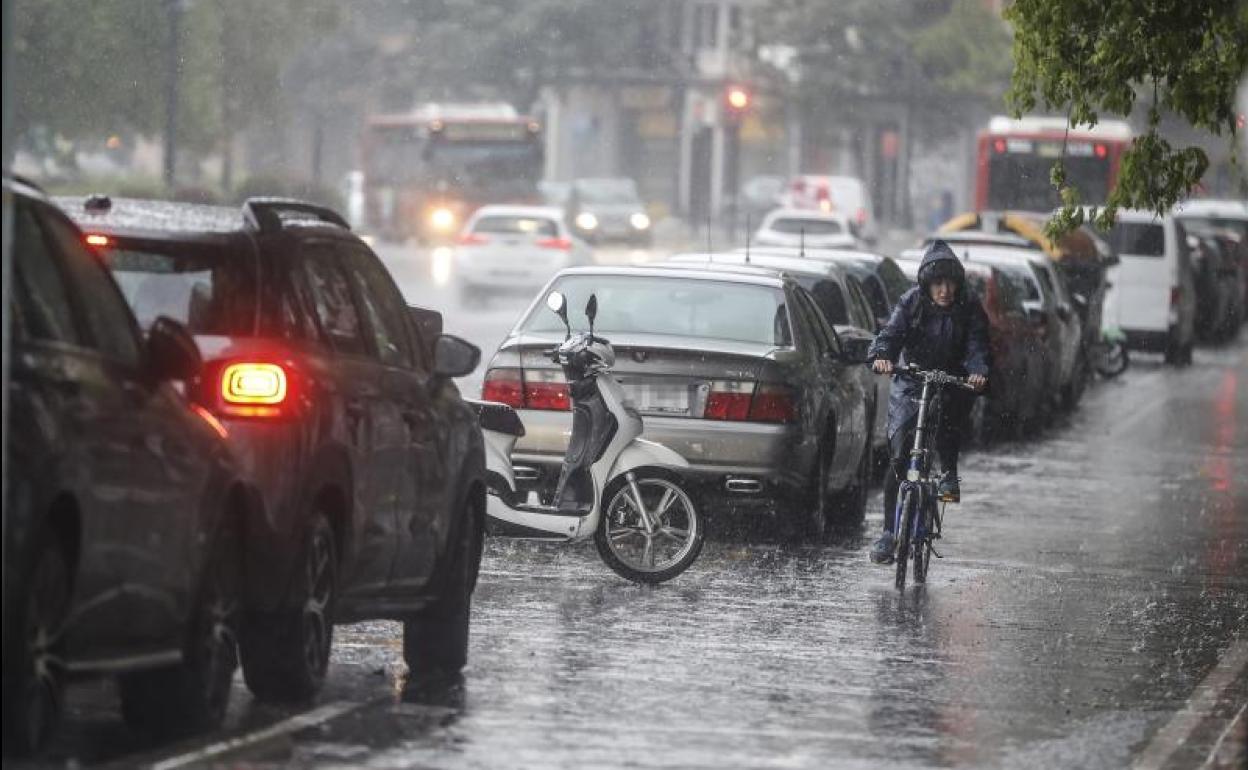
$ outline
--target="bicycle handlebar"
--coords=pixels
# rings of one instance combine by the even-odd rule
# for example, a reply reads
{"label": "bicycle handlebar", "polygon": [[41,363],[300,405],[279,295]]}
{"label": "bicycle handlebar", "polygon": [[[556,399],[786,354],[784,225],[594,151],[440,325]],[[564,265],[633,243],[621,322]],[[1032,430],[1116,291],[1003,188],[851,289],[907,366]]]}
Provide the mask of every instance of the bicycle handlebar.
{"label": "bicycle handlebar", "polygon": [[908,377],[914,379],[944,385],[954,385],[970,391],[975,392],[975,387],[971,385],[963,378],[955,376],[940,370],[924,370],[913,364],[902,366],[893,366],[891,374]]}

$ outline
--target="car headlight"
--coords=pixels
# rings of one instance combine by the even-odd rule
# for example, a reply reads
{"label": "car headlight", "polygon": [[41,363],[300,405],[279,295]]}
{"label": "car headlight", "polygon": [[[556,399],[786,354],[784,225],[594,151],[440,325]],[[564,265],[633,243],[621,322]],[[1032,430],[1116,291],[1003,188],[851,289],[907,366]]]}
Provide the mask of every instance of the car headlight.
{"label": "car headlight", "polygon": [[638,212],[631,215],[630,222],[633,227],[638,230],[647,230],[651,225],[651,221],[648,215],[642,212]]}
{"label": "car headlight", "polygon": [[436,230],[445,232],[451,230],[455,225],[456,218],[454,212],[448,208],[444,207],[433,208],[429,215],[429,224]]}
{"label": "car headlight", "polygon": [[587,212],[582,212],[576,216],[575,221],[576,226],[582,230],[591,231],[597,228],[599,224],[598,218],[593,213]]}

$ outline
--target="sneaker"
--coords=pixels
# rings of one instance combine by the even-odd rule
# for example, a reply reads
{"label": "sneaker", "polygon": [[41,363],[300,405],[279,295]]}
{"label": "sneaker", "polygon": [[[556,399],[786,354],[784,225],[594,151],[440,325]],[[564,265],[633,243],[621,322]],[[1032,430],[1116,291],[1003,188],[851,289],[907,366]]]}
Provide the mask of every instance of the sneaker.
{"label": "sneaker", "polygon": [[873,545],[870,552],[870,558],[873,563],[882,565],[894,562],[895,540],[894,535],[890,532],[885,532]]}
{"label": "sneaker", "polygon": [[959,483],[960,479],[952,472],[946,472],[943,476],[938,488],[938,497],[943,502],[947,502],[956,503],[960,502],[960,488]]}

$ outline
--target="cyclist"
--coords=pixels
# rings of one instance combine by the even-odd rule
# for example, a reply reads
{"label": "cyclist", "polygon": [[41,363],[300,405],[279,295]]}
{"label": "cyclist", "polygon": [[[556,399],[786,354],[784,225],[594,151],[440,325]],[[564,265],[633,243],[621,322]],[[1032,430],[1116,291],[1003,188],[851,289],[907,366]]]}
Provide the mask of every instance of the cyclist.
{"label": "cyclist", "polygon": [[[987,317],[978,299],[967,290],[964,269],[951,248],[944,241],[936,240],[925,251],[918,273],[918,285],[901,296],[886,325],[879,332],[867,355],[875,373],[890,374],[898,361],[967,377],[968,383],[980,392],[987,384],[990,361]],[[894,549],[894,519],[899,479],[904,476],[916,426],[921,385],[904,377],[895,377],[890,389],[888,431],[891,461],[884,481],[884,531],[871,550],[871,560],[882,565],[892,561]],[[960,501],[960,480],[957,474],[962,429],[972,404],[972,394],[961,390],[946,390],[936,426],[935,444],[943,472],[938,491],[944,502]]]}

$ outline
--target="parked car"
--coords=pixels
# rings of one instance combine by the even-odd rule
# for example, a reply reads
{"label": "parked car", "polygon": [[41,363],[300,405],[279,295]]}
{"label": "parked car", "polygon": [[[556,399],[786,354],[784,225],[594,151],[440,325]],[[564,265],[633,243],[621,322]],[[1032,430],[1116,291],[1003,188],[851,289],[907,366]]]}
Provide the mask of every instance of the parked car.
{"label": "parked car", "polygon": [[1108,279],[1111,285],[1105,300],[1105,323],[1123,330],[1130,348],[1163,352],[1168,364],[1190,364],[1195,334],[1196,297],[1191,257],[1183,224],[1171,214],[1160,218],[1152,212],[1133,210],[1119,210],[1115,224],[1105,237],[1121,261],[1109,271]]}
{"label": "parked car", "polygon": [[[815,248],[803,250],[789,247],[764,247],[750,250],[754,254],[795,257],[834,262],[841,265],[862,290],[868,301],[878,327],[883,325],[903,293],[914,285],[914,281],[906,276],[896,261],[889,257],[875,253],[850,249],[825,249]],[[737,250],[745,253],[745,248]]]}
{"label": "parked car", "polygon": [[237,208],[94,197],[59,201],[81,223],[143,323],[158,312],[186,323],[204,352],[205,365],[191,396],[226,429],[263,497],[265,516],[249,519],[245,536],[245,584],[241,655],[246,684],[259,699],[275,701],[305,700],[319,690],[327,669],[334,623],[380,618],[404,621],[404,655],[412,671],[461,668],[466,658],[469,608],[481,551],[485,495],[482,438],[473,413],[449,378],[472,372],[480,355],[474,346],[440,332],[440,316],[404,306],[400,292],[378,258],[332,210],[296,201],[253,199]]}
{"label": "parked car", "polygon": [[1241,268],[1231,250],[1224,247],[1222,241],[1213,233],[1198,233],[1189,231],[1187,235],[1188,246],[1193,258],[1193,281],[1196,295],[1195,330],[1198,339],[1211,342],[1219,342],[1231,338],[1237,333],[1243,317]]}
{"label": "parked car", "polygon": [[773,210],[765,216],[751,239],[751,247],[790,247],[801,249],[859,248],[860,243],[851,231],[849,221],[843,214],[785,208]]}
{"label": "parked car", "polygon": [[566,220],[573,232],[590,243],[622,242],[642,247],[649,246],[652,240],[652,223],[634,181],[628,178],[581,178],[573,181],[567,199]]}
{"label": "parked car", "polygon": [[[1057,386],[1058,367],[1052,363],[1052,352],[1047,325],[1040,322],[1041,313],[1027,310],[1025,298],[1038,289],[1035,274],[1028,264],[1012,261],[997,265],[963,261],[969,287],[979,295],[989,319],[994,364],[984,398],[977,400],[972,416],[974,431],[979,439],[1006,438],[1021,438],[1036,432],[1050,416],[1053,389]],[[912,250],[903,253],[898,265],[910,279],[916,281],[922,250]]]}
{"label": "parked car", "polygon": [[812,209],[828,212],[839,212],[845,214],[853,224],[854,235],[870,245],[874,244],[878,237],[871,198],[863,181],[855,177],[845,176],[799,175],[789,180],[788,189],[781,195],[782,205],[793,208]]}
{"label": "parked car", "polygon": [[[726,253],[695,253],[674,255],[662,264],[698,269],[730,265],[769,269],[790,276],[810,294],[832,328],[840,348],[855,346],[863,350],[873,341],[877,328],[875,316],[857,281],[839,264],[825,260],[737,251]],[[878,470],[887,459],[888,446],[887,431],[887,413],[889,382],[886,378],[876,376],[864,366],[860,369],[864,388],[872,397],[870,405],[872,446]]]}
{"label": "parked car", "polygon": [[1179,204],[1173,212],[1187,231],[1204,235],[1213,235],[1232,256],[1238,267],[1242,288],[1243,319],[1248,321],[1248,200],[1194,199]]}
{"label": "parked car", "polygon": [[[837,347],[837,339],[810,294],[791,277],[760,269],[720,267],[700,270],[653,266],[573,268],[561,272],[538,296],[557,290],[567,296],[569,308],[584,307],[590,294],[598,296],[596,332],[610,339],[617,355],[614,372],[646,420],[645,435],[677,451],[691,463],[687,479],[708,511],[746,510],[772,516],[783,529],[818,534],[833,515],[855,520],[862,517],[870,474],[869,411],[871,401],[851,352]],[[536,299],[497,350],[484,377],[483,399],[506,403],[518,410],[526,430],[513,452],[517,478],[549,500],[565,448],[571,419],[566,381],[542,351],[563,338],[563,324]],[[574,328],[586,323],[574,318]]]}
{"label": "parked car", "polygon": [[183,326],[165,317],[154,321],[145,341],[115,282],[84,245],[82,233],[34,187],[8,178],[4,179],[5,215],[12,214],[11,340],[7,446],[9,464],[4,503],[3,737],[5,755],[29,754],[44,746],[59,720],[67,679],[88,675],[117,675],[124,719],[137,731],[160,735],[216,727],[224,715],[237,662],[240,539],[249,521],[264,514],[255,491],[244,482],[218,419],[187,401],[180,389],[198,374],[201,356]]}
{"label": "parked car", "polygon": [[518,292],[529,294],[548,281],[559,270],[569,266],[591,264],[592,249],[566,225],[561,209],[546,207],[489,205],[477,210],[466,223],[456,245],[452,262],[461,302],[468,306],[478,305],[495,295]]}

